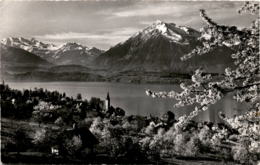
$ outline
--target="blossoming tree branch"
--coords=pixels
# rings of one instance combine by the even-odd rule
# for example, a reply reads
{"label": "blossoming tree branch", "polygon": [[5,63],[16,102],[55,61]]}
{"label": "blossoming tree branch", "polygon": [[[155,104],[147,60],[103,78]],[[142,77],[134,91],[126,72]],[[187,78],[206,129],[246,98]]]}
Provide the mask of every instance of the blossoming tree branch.
{"label": "blossoming tree branch", "polygon": [[[251,2],[245,2],[244,6],[237,12],[241,14],[246,12],[256,16],[256,18],[252,23],[251,27],[240,29],[234,26],[230,26],[220,25],[215,22],[206,14],[205,10],[201,9],[200,14],[203,19],[207,24],[206,26],[201,29],[201,36],[198,40],[202,41],[202,45],[198,47],[188,54],[180,58],[183,60],[187,60],[198,55],[203,55],[219,47],[224,46],[231,48],[234,52],[231,56],[234,60],[234,66],[231,66],[225,69],[224,76],[220,78],[213,78],[210,74],[204,73],[202,68],[197,69],[192,76],[192,82],[187,84],[181,83],[180,86],[182,90],[181,92],[172,91],[168,92],[155,92],[150,90],[146,90],[146,94],[153,97],[170,98],[176,99],[178,101],[174,106],[179,107],[189,105],[195,105],[195,109],[188,115],[181,116],[176,126],[181,127],[190,120],[202,111],[208,110],[209,106],[224,98],[228,93],[232,93],[237,101],[242,102],[249,102],[252,106],[245,115],[242,115],[240,119],[244,121],[252,120],[252,118],[257,118],[258,122],[260,117],[256,115],[260,109],[259,96],[258,92],[260,83],[259,78],[259,54],[259,4]],[[219,116],[226,121],[232,126],[234,125],[231,121],[236,119],[227,119],[223,113]],[[258,124],[258,134],[260,132]],[[253,125],[257,123],[253,123]]]}

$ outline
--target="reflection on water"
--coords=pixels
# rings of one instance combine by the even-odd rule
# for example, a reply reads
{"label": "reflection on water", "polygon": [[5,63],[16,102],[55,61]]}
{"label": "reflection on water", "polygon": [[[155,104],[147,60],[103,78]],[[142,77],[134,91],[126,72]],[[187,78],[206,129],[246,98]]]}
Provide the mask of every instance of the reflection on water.
{"label": "reflection on water", "polygon": [[[92,97],[98,97],[104,100],[108,91],[110,93],[111,101],[112,106],[117,107],[121,107],[129,114],[147,115],[151,114],[156,115],[160,115],[170,110],[174,112],[178,118],[180,115],[191,113],[192,107],[173,108],[175,101],[172,99],[165,99],[159,98],[155,99],[145,95],[145,90],[148,89],[159,91],[168,91],[173,89],[177,90],[180,88],[176,85],[162,84],[128,84],[118,83],[96,82],[20,82],[15,82],[9,83],[11,88],[21,89],[34,89],[35,87],[47,89],[52,91],[56,90],[60,92],[65,92],[69,96],[77,97],[75,96],[79,93],[81,93],[83,98],[89,99]],[[219,122],[218,112],[221,111],[230,116],[243,113],[245,110],[247,105],[235,102],[230,95],[229,95],[215,105],[211,106],[209,110],[201,113],[195,120],[204,120],[216,122]]]}

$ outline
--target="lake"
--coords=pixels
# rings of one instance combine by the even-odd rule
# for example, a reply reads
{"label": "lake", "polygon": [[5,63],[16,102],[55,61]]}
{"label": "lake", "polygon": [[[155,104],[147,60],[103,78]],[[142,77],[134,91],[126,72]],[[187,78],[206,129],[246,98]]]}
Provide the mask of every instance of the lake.
{"label": "lake", "polygon": [[[162,84],[128,84],[120,83],[98,82],[9,82],[9,87],[22,90],[25,89],[34,89],[35,87],[47,89],[51,91],[56,90],[63,93],[64,92],[69,96],[77,97],[75,96],[79,93],[81,93],[82,97],[89,100],[92,97],[97,97],[105,100],[108,91],[111,99],[111,105],[115,107],[120,107],[125,110],[128,115],[148,115],[150,114],[159,116],[170,110],[175,113],[176,117],[189,113],[193,110],[191,106],[188,107],[176,108],[173,107],[175,100],[171,99],[154,98],[150,97],[145,94],[145,90],[149,89],[157,91],[169,91],[173,89],[178,90],[179,86],[178,85]],[[231,96],[227,96],[215,105],[211,106],[210,109],[204,112],[200,113],[198,117],[195,118],[195,120],[200,121],[205,121],[220,122],[221,120],[218,116],[218,112],[221,111],[230,116],[243,113],[245,110],[247,105],[239,103],[233,100]]]}

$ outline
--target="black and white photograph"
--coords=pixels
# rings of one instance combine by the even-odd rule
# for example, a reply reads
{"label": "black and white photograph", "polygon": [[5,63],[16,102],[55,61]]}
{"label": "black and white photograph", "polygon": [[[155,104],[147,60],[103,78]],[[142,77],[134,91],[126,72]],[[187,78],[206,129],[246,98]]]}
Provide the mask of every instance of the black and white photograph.
{"label": "black and white photograph", "polygon": [[260,54],[259,45],[260,5],[259,1],[243,1],[141,0],[0,0],[0,44],[1,142],[1,164],[25,165],[30,164],[156,164],[191,165],[260,165]]}

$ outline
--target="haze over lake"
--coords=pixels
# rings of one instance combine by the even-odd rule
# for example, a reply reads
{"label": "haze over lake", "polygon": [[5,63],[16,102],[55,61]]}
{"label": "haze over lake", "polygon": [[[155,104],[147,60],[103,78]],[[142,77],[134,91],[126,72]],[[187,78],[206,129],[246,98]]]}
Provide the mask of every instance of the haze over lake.
{"label": "haze over lake", "polygon": [[[145,90],[148,89],[159,91],[169,91],[173,89],[178,91],[179,87],[178,85],[162,84],[129,84],[119,83],[97,82],[12,82],[8,83],[11,88],[20,89],[20,90],[25,89],[43,88],[51,91],[56,90],[60,92],[65,92],[67,96],[71,96],[76,97],[77,93],[81,93],[83,98],[88,99],[88,100],[92,97],[96,97],[104,100],[108,91],[110,93],[111,101],[112,106],[116,107],[120,107],[124,109],[128,115],[147,115],[151,114],[154,115],[159,116],[170,110],[175,113],[176,117],[178,117],[184,114],[191,112],[192,107],[174,108],[173,106],[176,101],[172,99],[153,98],[145,95]],[[195,120],[199,121],[208,121],[219,122],[221,121],[218,116],[218,112],[221,111],[230,116],[243,113],[245,108],[247,105],[238,103],[229,96],[226,97],[226,98],[210,108],[211,109],[204,112],[197,116]]]}

